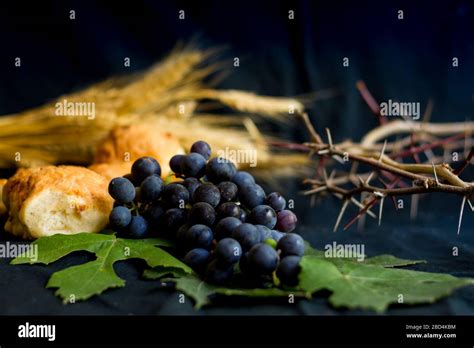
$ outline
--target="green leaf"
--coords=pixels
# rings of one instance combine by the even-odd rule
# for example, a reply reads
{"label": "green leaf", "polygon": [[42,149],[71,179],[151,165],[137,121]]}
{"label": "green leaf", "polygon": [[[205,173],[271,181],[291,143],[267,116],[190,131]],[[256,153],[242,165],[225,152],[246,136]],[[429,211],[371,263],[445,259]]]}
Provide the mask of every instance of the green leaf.
{"label": "green leaf", "polygon": [[403,296],[403,303],[408,304],[431,303],[440,298],[448,295],[457,288],[474,283],[474,279],[466,278],[459,278],[446,274],[440,274],[388,268],[402,263],[407,264],[408,260],[399,261],[395,258],[381,257],[372,261],[373,264],[363,262],[359,263],[342,259],[325,259],[310,255],[302,258],[301,265],[302,269],[300,275],[300,288],[309,293],[313,293],[320,290],[326,289],[332,292],[329,298],[329,302],[336,307],[345,307],[351,309],[359,308],[383,312],[391,303],[399,303],[400,295]]}
{"label": "green leaf", "polygon": [[424,260],[413,260],[401,259],[391,255],[384,254],[380,255],[374,257],[368,258],[363,261],[364,264],[376,265],[389,268],[394,267],[399,267],[413,265],[427,262]]}
{"label": "green leaf", "polygon": [[12,264],[38,263],[49,264],[75,251],[87,251],[96,254],[96,260],[64,269],[53,274],[45,287],[58,289],[55,294],[61,297],[66,302],[72,300],[84,300],[94,295],[99,294],[109,288],[125,286],[125,281],[117,276],[113,268],[114,262],[135,258],[142,259],[151,267],[161,266],[179,269],[186,273],[193,273],[190,268],[172,255],[156,246],[166,246],[170,244],[166,241],[159,239],[141,240],[121,239],[111,235],[84,233],[72,235],[63,235],[59,234],[41,238],[33,242],[33,246],[37,245],[37,259],[21,256],[13,260]]}
{"label": "green leaf", "polygon": [[143,274],[144,279],[155,280],[160,279],[169,276],[176,278],[183,276],[186,274],[183,270],[179,268],[169,267],[161,267],[159,266],[152,269],[146,269]]}
{"label": "green leaf", "polygon": [[195,276],[190,275],[186,275],[177,279],[167,279],[165,280],[175,282],[176,289],[182,292],[193,299],[195,302],[195,307],[198,309],[211,303],[210,297],[215,295],[230,296],[253,297],[285,297],[291,294],[299,297],[307,295],[303,292],[299,291],[284,290],[276,287],[262,288],[221,287],[207,283]]}

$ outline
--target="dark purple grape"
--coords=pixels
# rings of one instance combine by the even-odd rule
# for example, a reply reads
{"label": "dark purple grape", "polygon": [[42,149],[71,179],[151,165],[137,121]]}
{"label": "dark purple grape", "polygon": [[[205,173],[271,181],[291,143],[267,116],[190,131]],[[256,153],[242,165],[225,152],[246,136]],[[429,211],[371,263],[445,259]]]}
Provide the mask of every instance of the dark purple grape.
{"label": "dark purple grape", "polygon": [[217,207],[220,201],[220,193],[218,188],[212,184],[211,184],[205,183],[207,184],[202,184],[196,189],[194,193],[193,200],[194,203],[201,202],[205,202],[209,204],[213,207]]}
{"label": "dark purple grape", "polygon": [[237,197],[238,191],[237,184],[236,186],[233,182],[227,181],[226,181],[219,183],[217,186],[220,192],[221,198],[221,202],[227,202],[234,201]]}
{"label": "dark purple grape", "polygon": [[132,216],[130,210],[127,208],[122,206],[118,206],[113,208],[110,214],[109,219],[110,224],[112,228],[114,228],[118,230],[122,230],[127,227],[130,222],[131,222]]}
{"label": "dark purple grape", "polygon": [[243,171],[239,171],[232,177],[231,181],[235,183],[239,188],[249,184],[255,184],[255,180],[253,176],[247,172]]}
{"label": "dark purple grape", "polygon": [[150,203],[154,202],[159,199],[162,191],[163,186],[163,182],[160,176],[155,175],[151,175],[143,180],[142,184],[140,186],[140,202]]}
{"label": "dark purple grape", "polygon": [[273,192],[268,195],[266,199],[266,203],[276,211],[274,212],[279,212],[285,209],[286,205],[286,201],[285,198],[279,193],[277,192]]}
{"label": "dark purple grape", "polygon": [[196,141],[191,147],[191,153],[197,153],[201,155],[207,160],[210,158],[211,154],[211,148],[208,143],[207,143],[203,141]]}
{"label": "dark purple grape", "polygon": [[197,248],[190,250],[184,257],[183,261],[196,272],[199,273],[203,273],[203,272],[206,268],[206,267],[210,260],[210,253],[208,250],[200,248]]}
{"label": "dark purple grape", "polygon": [[269,239],[273,239],[272,236],[272,231],[267,227],[263,225],[255,225],[260,235],[260,242],[265,242],[265,240]]}
{"label": "dark purple grape", "polygon": [[212,231],[207,225],[198,224],[190,227],[186,234],[186,244],[193,248],[202,248],[207,250],[211,249],[213,239],[213,235]]}
{"label": "dark purple grape", "polygon": [[123,178],[125,178],[129,180],[134,186],[140,186],[138,185],[137,185],[133,179],[131,174],[130,173],[123,176]]}
{"label": "dark purple grape", "polygon": [[206,175],[208,180],[216,184],[225,181],[230,181],[236,173],[236,168],[234,164],[230,161],[221,157],[217,157],[212,159],[207,163],[206,170]]}
{"label": "dark purple grape", "polygon": [[127,227],[127,231],[131,237],[136,238],[144,238],[147,236],[148,228],[148,224],[146,220],[141,216],[136,215],[138,216],[132,216],[131,222],[129,223]]}
{"label": "dark purple grape", "polygon": [[255,245],[249,250],[248,257],[248,265],[250,272],[251,272],[257,275],[267,275],[272,273],[276,268],[278,264],[279,259],[276,250],[267,244],[260,243]]}
{"label": "dark purple grape", "polygon": [[161,168],[158,162],[154,158],[150,157],[141,157],[134,162],[131,169],[131,173],[132,177],[137,184],[141,184],[145,178],[152,175],[156,175],[161,176]]}
{"label": "dark purple grape", "polygon": [[277,218],[276,229],[283,232],[289,232],[293,231],[296,227],[297,222],[297,218],[295,214],[291,211],[287,210],[282,210],[277,214]]}
{"label": "dark purple grape", "polygon": [[108,187],[108,191],[114,200],[120,203],[130,203],[134,200],[136,195],[136,191],[134,185],[127,179],[122,177],[118,177],[111,180]]}
{"label": "dark purple grape", "polygon": [[171,183],[163,187],[162,195],[162,199],[168,207],[173,207],[184,208],[187,202],[189,202],[189,193],[187,189],[182,185],[178,183]]}
{"label": "dark purple grape", "polygon": [[214,209],[210,204],[203,202],[198,202],[193,205],[190,211],[189,219],[191,224],[203,224],[208,226],[212,226],[216,219],[216,213]]}
{"label": "dark purple grape", "polygon": [[298,283],[298,276],[301,270],[300,262],[301,258],[298,256],[291,255],[293,256],[287,256],[281,259],[276,271],[276,274],[278,278],[283,285],[292,286],[296,286]]}
{"label": "dark purple grape", "polygon": [[163,226],[170,232],[176,232],[180,226],[181,226],[187,222],[187,212],[185,209],[175,208],[171,208],[166,211],[163,217]]}
{"label": "dark purple grape", "polygon": [[240,201],[247,209],[251,210],[255,207],[264,203],[265,199],[265,193],[263,189],[259,185],[255,184],[248,184],[239,188],[239,197]]}
{"label": "dark purple grape", "polygon": [[271,229],[276,225],[277,220],[277,216],[274,210],[270,206],[264,205],[259,205],[254,207],[251,212],[249,216],[249,221],[254,224],[263,225]]}
{"label": "dark purple grape", "polygon": [[237,226],[241,225],[242,223],[240,220],[234,217],[226,217],[221,220],[216,224],[215,229],[215,236],[217,241],[222,240],[220,239],[231,237],[233,232]]}
{"label": "dark purple grape", "polygon": [[176,233],[176,238],[178,246],[181,250],[190,250],[189,244],[187,238],[187,232],[190,227],[190,226],[187,222],[179,227]]}
{"label": "dark purple grape", "polygon": [[288,233],[279,240],[277,246],[277,250],[281,250],[281,256],[284,257],[292,255],[299,256],[303,256],[305,247],[303,238],[299,235],[294,233]]}
{"label": "dark purple grape", "polygon": [[188,189],[190,200],[191,201],[193,201],[193,198],[195,190],[201,185],[201,183],[198,179],[194,178],[186,178],[181,184]]}
{"label": "dark purple grape", "polygon": [[229,280],[232,276],[234,271],[234,267],[232,266],[223,267],[219,264],[217,260],[215,259],[208,264],[206,271],[206,280],[211,283],[220,284],[224,283]]}
{"label": "dark purple grape", "polygon": [[215,251],[215,256],[218,261],[220,265],[231,265],[236,263],[239,261],[242,254],[242,249],[239,243],[235,239],[229,238],[224,238],[218,242]]}
{"label": "dark purple grape", "polygon": [[170,169],[177,175],[181,175],[181,163],[185,156],[186,155],[178,154],[172,157],[169,162]]}
{"label": "dark purple grape", "polygon": [[232,238],[238,241],[244,251],[248,250],[256,244],[260,242],[260,234],[255,226],[251,224],[246,223],[242,223],[235,228],[232,232]]}
{"label": "dark purple grape", "polygon": [[163,216],[165,212],[165,210],[160,202],[152,205],[148,205],[145,210],[144,212],[144,216],[147,220],[150,225],[151,226],[155,228],[160,227],[163,221]]}
{"label": "dark purple grape", "polygon": [[241,208],[236,204],[232,202],[221,203],[217,208],[216,211],[219,219],[222,219],[226,217],[233,217],[240,218],[241,214]]}
{"label": "dark purple grape", "polygon": [[201,178],[205,174],[206,160],[204,157],[197,153],[190,153],[184,157],[181,161],[180,169],[180,173],[186,177],[190,177]]}

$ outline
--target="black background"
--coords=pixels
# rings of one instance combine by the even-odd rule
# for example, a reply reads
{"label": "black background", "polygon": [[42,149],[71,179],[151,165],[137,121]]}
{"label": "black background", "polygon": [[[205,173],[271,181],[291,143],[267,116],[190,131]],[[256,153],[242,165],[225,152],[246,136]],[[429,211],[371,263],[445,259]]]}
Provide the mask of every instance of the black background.
{"label": "black background", "polygon": [[[218,87],[242,89],[270,95],[296,95],[320,90],[331,91],[331,97],[316,101],[309,110],[318,131],[330,126],[336,141],[349,137],[358,139],[377,123],[355,89],[355,81],[363,79],[378,101],[392,99],[420,102],[422,111],[430,97],[434,102],[433,122],[472,120],[474,87],[474,1],[373,1],[221,2],[135,1],[122,4],[84,1],[27,3],[0,4],[0,114],[12,113],[47,102],[62,94],[77,90],[107,77],[144,69],[167,53],[177,41],[195,39],[201,47],[226,46],[221,58],[240,57],[240,68],[229,67],[230,74]],[[286,195],[296,200],[295,209],[300,221],[299,232],[315,246],[321,248],[331,241],[364,243],[367,255],[390,253],[403,258],[424,259],[429,262],[412,269],[450,273],[459,276],[474,276],[474,219],[467,206],[460,236],[455,235],[461,198],[438,194],[421,199],[419,217],[414,222],[409,220],[409,200],[405,200],[405,209],[397,212],[387,203],[381,228],[370,219],[365,230],[359,231],[354,227],[345,232],[331,233],[340,205],[329,197],[310,210],[309,201],[298,196],[299,184],[296,179],[284,183],[288,189]],[[118,263],[115,270],[127,281],[126,288],[111,290],[88,301],[65,306],[44,285],[54,271],[89,260],[90,256],[78,253],[48,266],[9,266],[7,260],[0,260],[0,313],[9,315],[48,314],[256,314],[273,315],[312,314],[331,315],[366,314],[371,312],[337,310],[327,305],[324,297],[317,296],[312,300],[301,300],[291,306],[283,300],[219,299],[217,305],[195,312],[190,301],[179,305],[177,294],[170,289],[162,289],[160,283],[139,279],[144,266],[140,261]],[[387,314],[474,314],[474,291],[472,286],[458,291],[453,296],[428,306],[393,306]],[[296,141],[305,141],[306,134],[299,124],[289,129],[272,129],[277,135]],[[132,68],[123,68],[123,57],[131,57]],[[22,69],[14,68],[14,57],[22,57]],[[295,21],[289,21],[287,17],[289,8],[295,10]],[[350,67],[342,67],[342,57],[350,57]],[[178,20],[179,9],[186,10],[186,20]],[[452,57],[459,57],[459,68],[451,67]],[[459,247],[459,257],[451,257],[453,245]],[[69,9],[76,10],[76,20],[69,20]],[[398,9],[404,10],[404,20],[397,20]],[[472,171],[465,171],[464,178],[472,178]],[[10,239],[3,232],[1,239]]]}

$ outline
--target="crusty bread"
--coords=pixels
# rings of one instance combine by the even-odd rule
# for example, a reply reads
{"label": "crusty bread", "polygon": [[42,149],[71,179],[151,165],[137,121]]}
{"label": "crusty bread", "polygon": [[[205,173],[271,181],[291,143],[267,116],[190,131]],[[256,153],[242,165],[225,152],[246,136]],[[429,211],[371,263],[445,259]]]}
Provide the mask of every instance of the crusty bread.
{"label": "crusty bread", "polygon": [[122,163],[119,162],[115,163],[103,163],[93,164],[88,167],[91,170],[105,177],[109,181],[116,177],[123,176],[130,173],[132,164],[128,162],[124,162]]}
{"label": "crusty bread", "polygon": [[[102,143],[98,145],[94,160],[94,164],[105,163],[128,163],[131,169],[131,164],[137,159],[144,156],[150,156],[156,159],[160,163],[162,170],[162,177],[166,177],[170,173],[169,160],[176,154],[184,154],[184,150],[177,138],[170,133],[162,131],[154,124],[140,124],[118,127],[112,130],[109,135]],[[111,177],[123,176],[122,168],[119,166],[115,167],[110,167],[107,173],[110,175],[112,170],[117,169],[117,174]]]}
{"label": "crusty bread", "polygon": [[48,166],[35,168],[19,169],[16,174],[9,179],[3,190],[3,200],[9,212],[9,216],[5,226],[5,230],[24,239],[33,239],[58,233],[71,234],[82,232],[99,232],[105,227],[108,221],[108,217],[113,205],[113,200],[108,193],[108,181],[102,176],[84,167],[68,166]]}
{"label": "crusty bread", "polygon": [[7,210],[3,202],[2,197],[3,188],[7,182],[7,179],[0,179],[0,217],[4,216],[6,214]]}

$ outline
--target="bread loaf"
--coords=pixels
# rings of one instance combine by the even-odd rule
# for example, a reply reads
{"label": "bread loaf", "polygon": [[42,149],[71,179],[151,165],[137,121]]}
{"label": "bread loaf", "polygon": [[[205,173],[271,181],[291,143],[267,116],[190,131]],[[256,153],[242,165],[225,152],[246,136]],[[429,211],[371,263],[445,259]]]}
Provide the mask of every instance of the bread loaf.
{"label": "bread loaf", "polygon": [[113,200],[108,193],[108,182],[106,178],[84,167],[70,166],[48,166],[35,168],[19,169],[16,174],[9,179],[3,190],[3,201],[10,214],[5,225],[5,230],[24,239],[33,239],[58,233],[71,234],[82,232],[99,232],[108,224],[108,217],[113,205]]}

